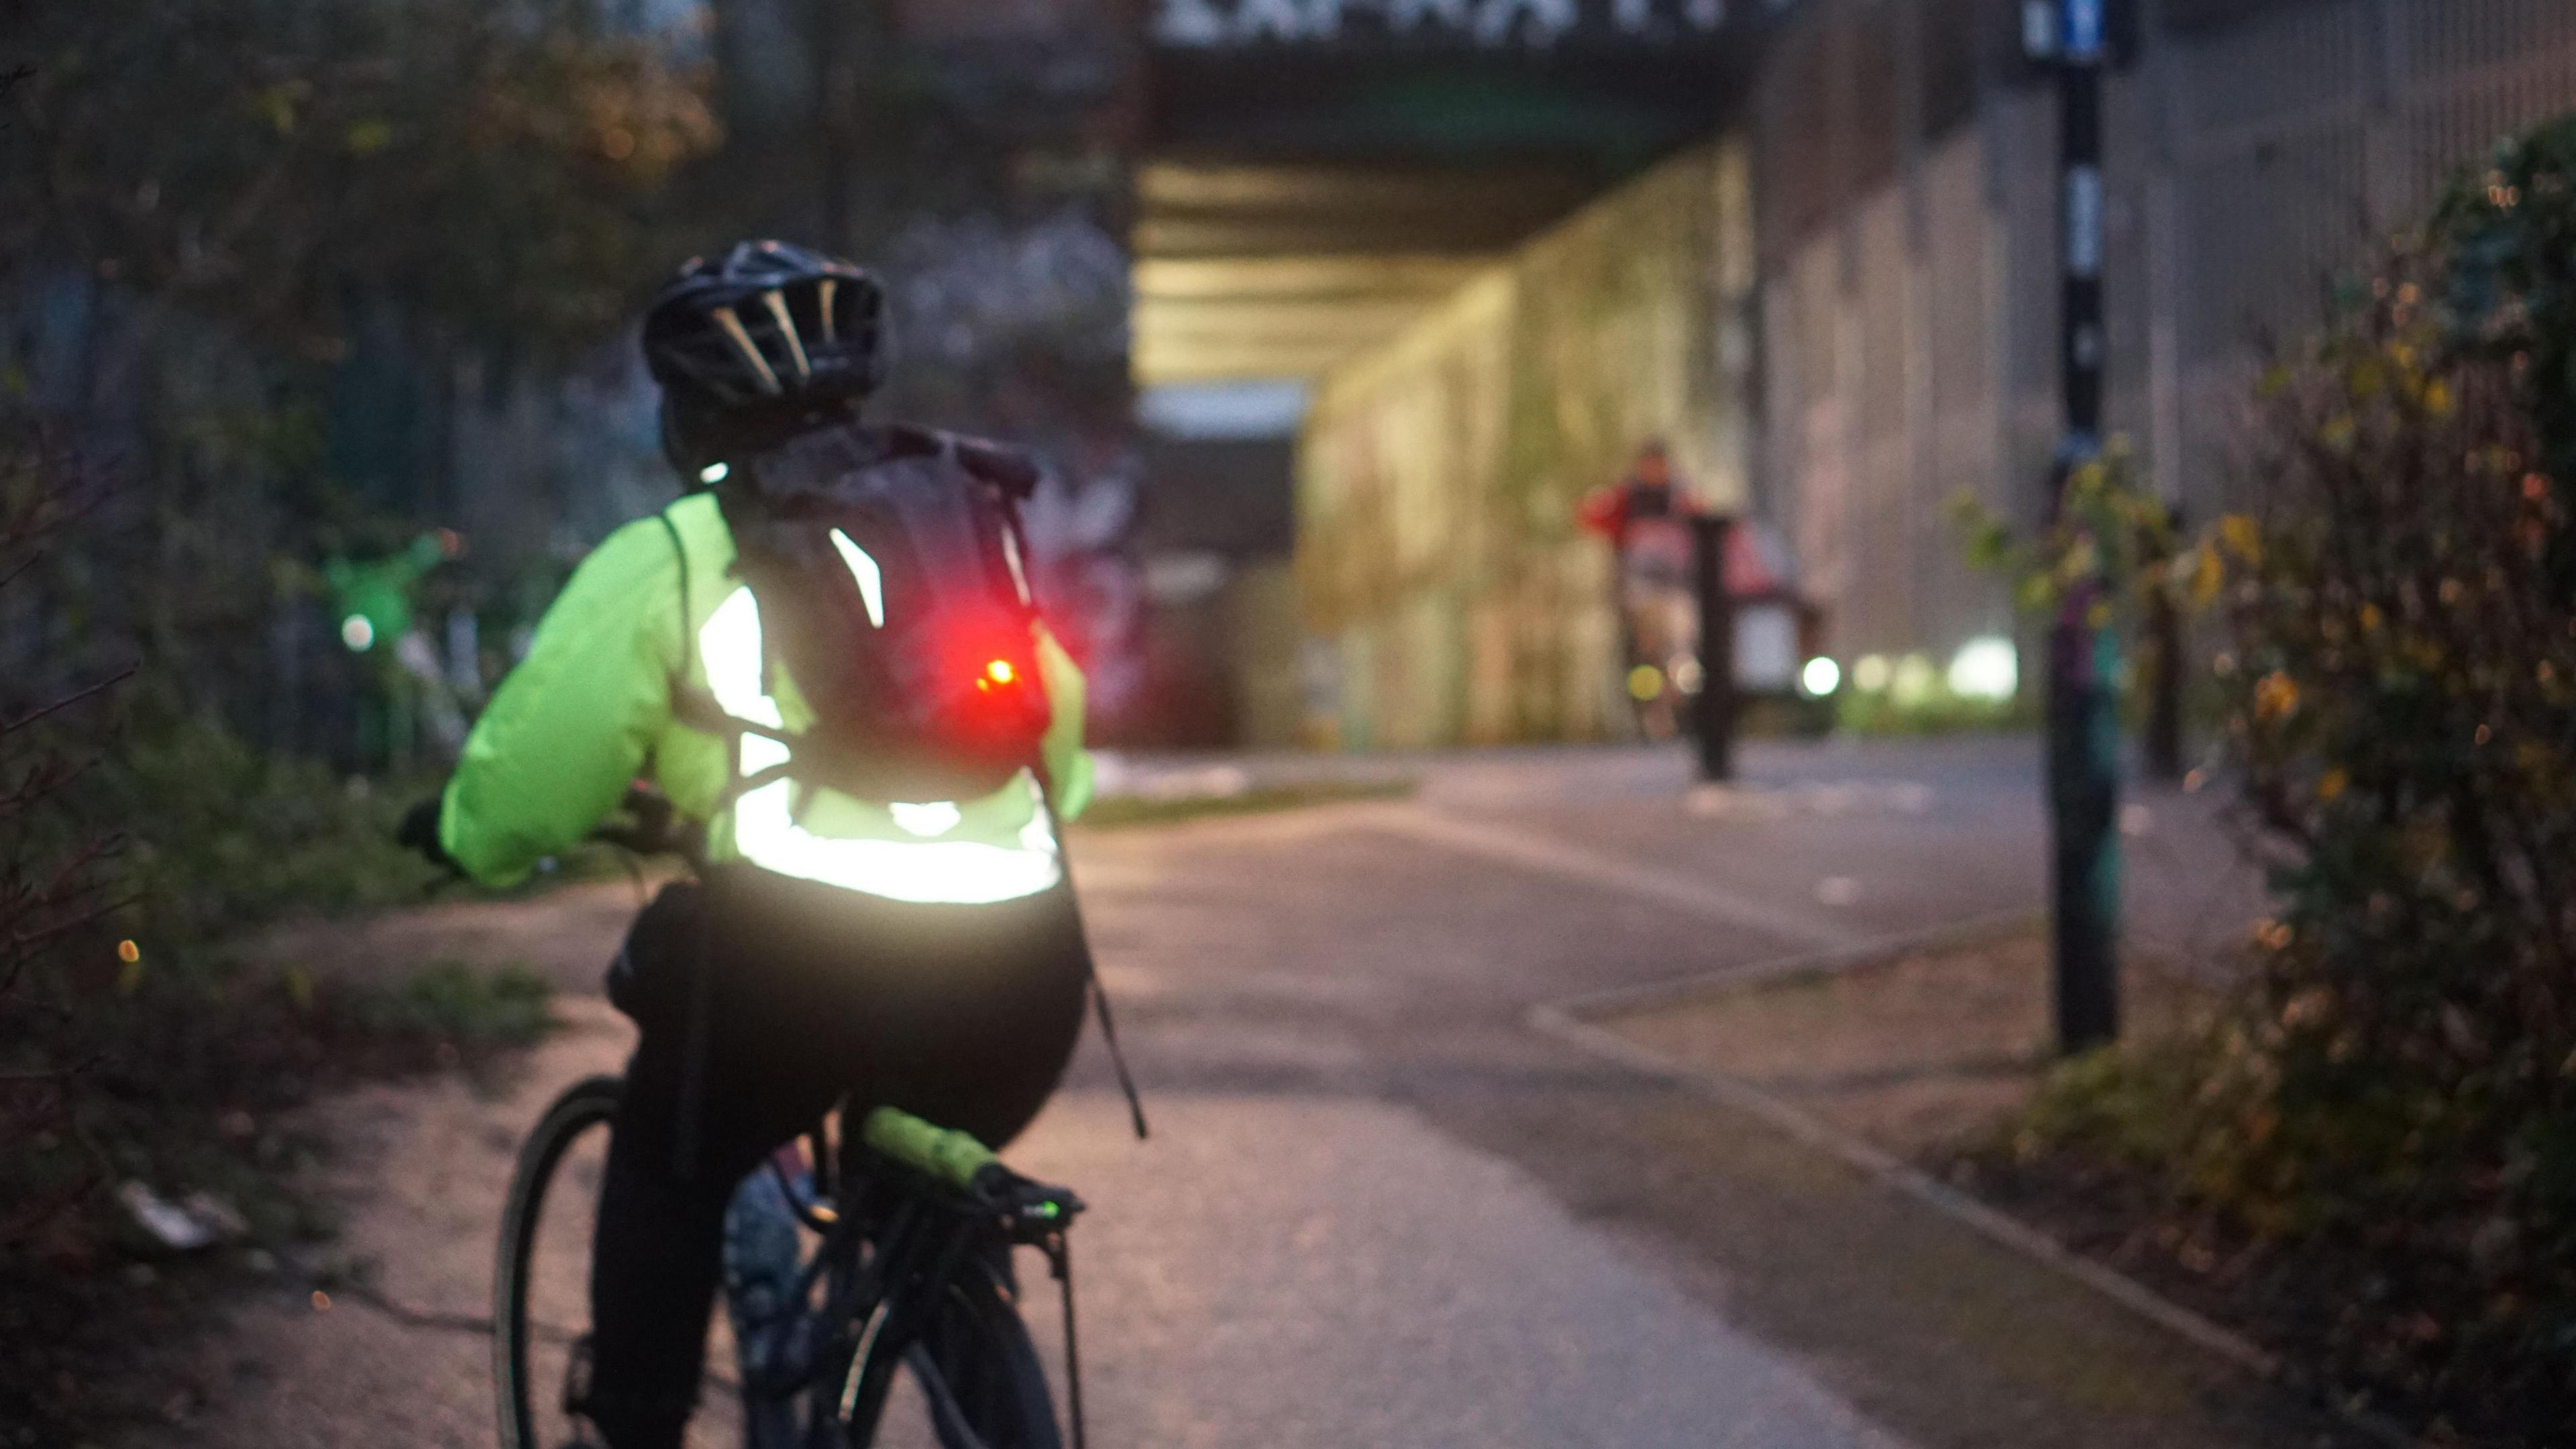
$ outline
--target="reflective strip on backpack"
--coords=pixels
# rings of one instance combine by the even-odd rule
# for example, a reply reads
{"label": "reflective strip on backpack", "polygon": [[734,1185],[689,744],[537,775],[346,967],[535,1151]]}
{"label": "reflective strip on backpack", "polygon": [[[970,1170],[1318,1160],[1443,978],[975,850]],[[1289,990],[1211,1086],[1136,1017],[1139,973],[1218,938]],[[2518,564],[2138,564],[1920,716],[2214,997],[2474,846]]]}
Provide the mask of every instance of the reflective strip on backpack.
{"label": "reflective strip on backpack", "polygon": [[[920,903],[985,904],[1022,898],[1052,888],[1064,878],[1058,843],[1035,779],[1023,771],[1019,784],[1029,791],[1032,813],[1013,846],[963,840],[826,837],[814,834],[793,818],[794,780],[780,779],[743,794],[733,805],[735,847],[746,861],[782,874],[901,901]],[[710,691],[724,712],[746,723],[783,730],[780,707],[762,688],[764,644],[757,602],[747,585],[728,597],[701,628],[699,642]],[[790,749],[780,740],[748,732],[740,736],[739,778],[750,778],[789,761]],[[917,835],[916,827],[947,812],[911,812],[901,824]]]}

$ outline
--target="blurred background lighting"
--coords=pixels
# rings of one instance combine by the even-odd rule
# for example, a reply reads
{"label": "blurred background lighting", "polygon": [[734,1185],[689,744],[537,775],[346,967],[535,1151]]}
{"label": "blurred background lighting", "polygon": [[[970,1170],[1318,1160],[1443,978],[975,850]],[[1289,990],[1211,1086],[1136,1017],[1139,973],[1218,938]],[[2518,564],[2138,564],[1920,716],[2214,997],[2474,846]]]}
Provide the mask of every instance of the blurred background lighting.
{"label": "blurred background lighting", "polygon": [[342,621],[340,636],[349,651],[362,653],[368,651],[375,641],[375,630],[371,621],[363,614],[352,614]]}
{"label": "blurred background lighting", "polygon": [[2000,637],[1988,636],[1969,640],[1957,653],[1948,671],[1948,680],[1951,691],[1960,697],[2000,702],[2009,700],[2017,693],[2019,681],[2017,648],[2011,640]]}
{"label": "blurred background lighting", "polygon": [[1821,656],[1809,660],[1804,667],[1801,676],[1801,683],[1806,693],[1812,697],[1822,698],[1833,694],[1840,686],[1842,672],[1837,662],[1830,658]]}
{"label": "blurred background lighting", "polygon": [[1928,702],[1940,677],[1931,659],[1921,653],[1907,654],[1896,664],[1890,687],[1891,699],[1900,707],[1912,707]]}
{"label": "blurred background lighting", "polygon": [[1883,655],[1865,655],[1857,661],[1852,672],[1852,681],[1857,688],[1867,693],[1877,693],[1889,687],[1893,672],[1891,664]]}

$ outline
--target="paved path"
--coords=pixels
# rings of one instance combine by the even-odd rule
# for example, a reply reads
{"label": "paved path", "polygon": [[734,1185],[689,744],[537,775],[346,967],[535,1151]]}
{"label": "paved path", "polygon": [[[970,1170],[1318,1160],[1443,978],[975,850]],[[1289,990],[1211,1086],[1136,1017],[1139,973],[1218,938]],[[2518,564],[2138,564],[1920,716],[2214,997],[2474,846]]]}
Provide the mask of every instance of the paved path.
{"label": "paved path", "polygon": [[[1013,1157],[1079,1185],[1098,1207],[1080,1234],[1095,1443],[1108,1446],[1906,1446],[2266,1446],[2323,1442],[2317,1427],[2217,1361],[1745,1118],[1529,1032],[1523,1018],[1538,1003],[2038,904],[2037,813],[2022,746],[1756,750],[1749,791],[1693,798],[1677,755],[1610,751],[1417,761],[1419,799],[1093,835],[1080,842],[1081,890],[1158,1132],[1137,1146],[1095,1051]],[[453,1086],[372,1093],[348,1113],[354,1245],[385,1260],[387,1292],[416,1308],[478,1312],[489,1220],[512,1131],[551,1083],[618,1056],[623,1026],[592,1003],[571,1004],[580,1029],[546,1049],[513,1095],[483,1102]],[[255,1304],[223,1347],[208,1445],[345,1444],[362,1421],[370,1444],[480,1444],[487,1411],[479,1341],[353,1307]],[[463,908],[377,930],[371,955],[472,938],[487,950],[523,945],[569,981],[590,980],[613,937],[616,896],[593,888],[527,905]],[[2192,846],[2139,881],[2151,902],[2247,897]],[[2160,831],[2206,832],[2179,801],[2155,803]]]}

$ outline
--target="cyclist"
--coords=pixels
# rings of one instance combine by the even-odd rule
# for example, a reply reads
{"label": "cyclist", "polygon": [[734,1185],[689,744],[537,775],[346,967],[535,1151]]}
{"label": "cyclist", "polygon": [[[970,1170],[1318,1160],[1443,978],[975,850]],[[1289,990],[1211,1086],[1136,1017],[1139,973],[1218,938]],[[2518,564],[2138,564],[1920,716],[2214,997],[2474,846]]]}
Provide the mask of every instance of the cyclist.
{"label": "cyclist", "polygon": [[1692,489],[1675,475],[1665,442],[1651,438],[1640,449],[1627,476],[1619,484],[1595,490],[1578,504],[1577,523],[1611,542],[1616,572],[1616,599],[1629,670],[1629,690],[1638,707],[1641,728],[1652,738],[1669,738],[1679,730],[1677,674],[1698,654],[1694,543],[1689,522],[1704,511]]}
{"label": "cyclist", "polygon": [[[745,242],[717,261],[693,260],[659,293],[644,324],[643,349],[661,395],[665,448],[691,492],[609,536],[578,568],[472,732],[452,780],[406,822],[406,838],[480,882],[507,887],[599,826],[643,776],[706,835],[704,881],[670,885],[639,914],[609,974],[610,997],[639,1024],[599,1203],[591,1290],[594,1334],[584,1412],[616,1449],[677,1447],[696,1397],[726,1207],[739,1179],[840,1100],[899,1107],[1001,1146],[1024,1129],[1053,1091],[1078,1033],[1091,963],[1055,833],[1088,796],[1081,672],[1026,608],[1012,616],[1041,693],[1027,766],[980,795],[941,800],[830,789],[779,761],[826,736],[819,655],[798,652],[781,601],[756,564],[744,479],[821,448],[847,468],[927,459],[960,489],[1026,490],[1035,470],[1018,454],[917,429],[862,423],[859,406],[887,372],[883,288],[864,270],[790,245]],[[878,629],[896,581],[833,530]],[[1026,606],[1016,542],[1000,541]],[[1006,647],[989,667],[1011,682]],[[869,779],[862,760],[838,778]]]}

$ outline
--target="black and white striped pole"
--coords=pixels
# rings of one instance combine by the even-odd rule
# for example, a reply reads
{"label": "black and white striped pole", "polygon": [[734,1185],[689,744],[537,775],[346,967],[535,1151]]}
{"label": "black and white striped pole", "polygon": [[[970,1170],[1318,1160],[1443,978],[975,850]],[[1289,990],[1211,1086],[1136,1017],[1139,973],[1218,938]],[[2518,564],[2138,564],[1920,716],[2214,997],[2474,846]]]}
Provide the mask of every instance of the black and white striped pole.
{"label": "black and white striped pole", "polygon": [[[2094,626],[2100,595],[2079,590],[2063,601],[2048,644],[2046,717],[2056,1022],[2061,1050],[2072,1054],[2110,1043],[2119,1032],[2118,946],[2120,909],[2118,643],[2116,632]],[[2102,449],[2107,358],[2104,297],[2103,89],[2113,50],[2112,0],[2025,0],[2025,46],[2055,72],[2061,97],[2062,371],[2066,432],[2049,485],[2048,510],[2056,516],[2068,479]]]}

